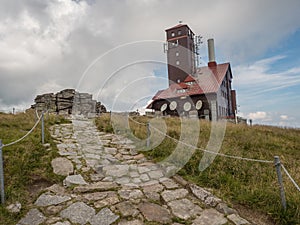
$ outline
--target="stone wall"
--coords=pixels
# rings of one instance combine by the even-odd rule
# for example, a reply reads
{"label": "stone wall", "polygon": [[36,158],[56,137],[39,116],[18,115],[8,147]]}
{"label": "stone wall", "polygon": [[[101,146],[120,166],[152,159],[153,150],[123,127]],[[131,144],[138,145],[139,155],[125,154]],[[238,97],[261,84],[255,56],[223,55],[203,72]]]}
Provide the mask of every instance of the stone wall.
{"label": "stone wall", "polygon": [[49,110],[49,112],[56,113],[62,115],[67,115],[71,114],[78,115],[83,115],[87,116],[99,114],[106,111],[105,106],[95,100],[92,99],[92,95],[87,93],[82,93],[78,92],[73,89],[65,89],[55,94],[53,93],[49,93],[38,95],[35,99],[35,104],[31,107],[40,111],[45,111]]}

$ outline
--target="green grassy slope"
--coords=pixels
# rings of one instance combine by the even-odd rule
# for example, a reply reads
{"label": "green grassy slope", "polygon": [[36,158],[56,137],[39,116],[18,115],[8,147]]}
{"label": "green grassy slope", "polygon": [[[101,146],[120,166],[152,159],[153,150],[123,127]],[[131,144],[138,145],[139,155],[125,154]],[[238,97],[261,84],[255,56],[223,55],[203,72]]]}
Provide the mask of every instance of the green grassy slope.
{"label": "green grassy slope", "polygon": [[[17,215],[9,213],[3,206],[0,206],[0,224],[4,224],[8,225],[17,223],[30,206],[36,197],[41,188],[46,187],[60,180],[61,178],[53,174],[50,162],[57,155],[56,147],[50,138],[50,134],[46,128],[45,133],[45,141],[51,144],[52,151],[46,151],[46,149],[41,143],[41,127],[40,123],[35,130],[26,139],[14,145],[3,148],[5,186],[6,202],[6,206],[17,201],[19,201],[22,205],[22,211]],[[35,122],[35,118],[33,110],[28,112],[15,115],[9,114],[0,114],[0,138],[4,144],[9,143],[18,139],[27,133],[33,126]],[[45,126],[47,128],[52,124],[60,121],[63,119],[56,117],[46,117]]]}

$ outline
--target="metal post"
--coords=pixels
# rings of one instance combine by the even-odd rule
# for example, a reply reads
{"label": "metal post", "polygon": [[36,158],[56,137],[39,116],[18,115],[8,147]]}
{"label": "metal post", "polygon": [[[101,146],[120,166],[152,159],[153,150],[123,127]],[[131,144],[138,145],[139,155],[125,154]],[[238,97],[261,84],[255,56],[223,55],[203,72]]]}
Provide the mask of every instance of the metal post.
{"label": "metal post", "polygon": [[149,148],[150,146],[150,124],[151,123],[147,122],[147,140],[146,147]]}
{"label": "metal post", "polygon": [[3,162],[2,147],[2,141],[0,138],[0,183],[1,187],[0,185],[1,193],[1,202],[3,206],[5,202],[4,182],[4,171]]}
{"label": "metal post", "polygon": [[44,113],[43,111],[41,116],[42,118],[41,117],[42,122],[41,120],[42,132],[42,144],[44,144]]}
{"label": "metal post", "polygon": [[278,179],[280,190],[281,202],[284,209],[285,211],[286,209],[286,201],[284,187],[282,178],[281,169],[281,165],[280,161],[279,156],[275,156],[274,159],[275,166]]}

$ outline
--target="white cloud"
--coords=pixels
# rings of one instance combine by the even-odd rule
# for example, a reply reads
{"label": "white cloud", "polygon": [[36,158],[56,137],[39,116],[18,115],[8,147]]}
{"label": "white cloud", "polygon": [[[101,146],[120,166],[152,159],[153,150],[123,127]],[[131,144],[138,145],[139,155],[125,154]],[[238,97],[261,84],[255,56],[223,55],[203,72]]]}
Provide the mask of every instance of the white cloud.
{"label": "white cloud", "polygon": [[295,85],[300,84],[300,67],[295,67],[284,71],[278,72],[270,72],[272,66],[280,60],[285,58],[285,56],[274,56],[272,57],[257,61],[250,65],[241,65],[234,67],[235,79],[235,85],[241,89],[245,86],[249,88],[249,89],[254,95],[265,92],[284,88]]}
{"label": "white cloud", "polygon": [[248,116],[250,119],[259,120],[263,120],[267,118],[267,113],[265,112],[255,112],[253,113],[249,113]]}
{"label": "white cloud", "polygon": [[283,120],[288,120],[290,118],[286,115],[280,115],[280,119]]}
{"label": "white cloud", "polygon": [[[245,62],[251,61],[279,43],[299,28],[300,15],[297,11],[300,7],[300,1],[296,0],[284,1],[276,0],[216,1],[192,0],[187,3],[179,0],[169,1],[142,1],[138,0],[128,1],[60,0],[42,1],[19,1],[2,0],[0,4],[0,94],[2,101],[0,107],[25,102],[32,102],[35,95],[41,91],[54,92],[59,88],[78,87],[83,91],[95,93],[103,86],[103,82],[113,73],[128,63],[132,63],[137,59],[153,59],[159,61],[165,60],[162,50],[162,43],[157,43],[156,47],[135,48],[114,54],[106,60],[101,60],[90,70],[82,83],[78,85],[80,78],[92,61],[109,50],[119,45],[133,41],[152,40],[165,41],[164,29],[174,25],[180,20],[190,25],[195,33],[203,35],[204,39],[215,37],[216,44],[217,62],[227,60],[231,62],[234,70],[234,85],[246,90],[251,84],[250,94],[257,91],[271,90],[275,88],[289,87],[300,82],[298,76],[300,67],[295,67],[283,72],[271,74],[273,80],[268,72],[272,64],[285,56],[281,56],[260,61],[250,66],[244,66]],[[111,81],[109,88],[105,89],[103,96],[99,96],[99,101],[104,96],[106,101],[111,102],[122,87],[122,83]],[[130,69],[126,70],[128,76],[122,79],[138,79],[146,74],[152,78],[154,66],[144,65],[135,70],[136,74],[129,74]],[[141,86],[133,89],[137,92],[145,90],[146,96],[154,93],[161,83],[154,80],[151,85]],[[207,49],[201,46],[201,55],[205,58]],[[268,110],[256,108],[246,113]],[[239,62],[243,64],[236,68]]]}

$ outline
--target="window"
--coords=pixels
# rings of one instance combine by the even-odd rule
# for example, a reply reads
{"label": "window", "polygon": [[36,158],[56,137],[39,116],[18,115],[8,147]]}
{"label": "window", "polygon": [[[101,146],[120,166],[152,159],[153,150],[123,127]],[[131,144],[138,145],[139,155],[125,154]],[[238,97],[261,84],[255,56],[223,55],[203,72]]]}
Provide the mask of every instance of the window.
{"label": "window", "polygon": [[174,31],[173,33],[172,31],[171,36],[174,37],[175,35]]}
{"label": "window", "polygon": [[177,58],[179,56],[179,52],[177,51],[175,55],[176,55]]}
{"label": "window", "polygon": [[178,33],[178,35],[181,35],[181,30],[179,30]]}
{"label": "window", "polygon": [[193,81],[189,81],[191,82],[186,82],[187,85],[192,85],[196,82]]}
{"label": "window", "polygon": [[180,65],[180,63],[178,59],[176,62],[176,65]]}
{"label": "window", "polygon": [[177,93],[185,93],[186,91],[186,89],[177,89]]}

